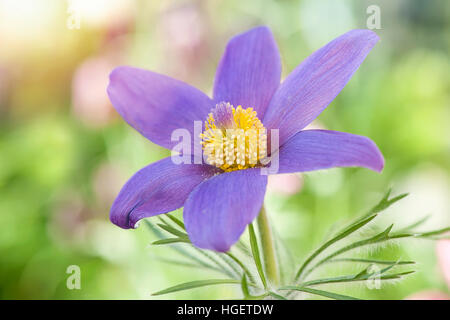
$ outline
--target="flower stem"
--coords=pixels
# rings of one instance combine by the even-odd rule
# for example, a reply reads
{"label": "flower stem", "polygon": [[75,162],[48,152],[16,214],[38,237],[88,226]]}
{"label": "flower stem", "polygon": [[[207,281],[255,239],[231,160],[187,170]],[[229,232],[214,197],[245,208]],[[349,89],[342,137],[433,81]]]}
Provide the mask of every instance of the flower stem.
{"label": "flower stem", "polygon": [[273,285],[279,285],[279,279],[275,251],[272,234],[268,217],[265,209],[263,205],[257,219],[257,223],[260,235],[265,268],[268,278]]}

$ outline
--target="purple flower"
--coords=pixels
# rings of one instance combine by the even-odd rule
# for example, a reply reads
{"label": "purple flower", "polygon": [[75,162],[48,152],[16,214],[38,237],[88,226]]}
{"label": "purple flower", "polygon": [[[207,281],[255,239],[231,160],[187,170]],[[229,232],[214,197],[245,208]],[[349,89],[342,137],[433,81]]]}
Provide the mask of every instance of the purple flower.
{"label": "purple flower", "polygon": [[[171,141],[171,134],[174,129],[185,128],[193,135],[194,121],[204,121],[206,129],[225,129],[229,127],[279,129],[279,173],[301,172],[336,167],[361,166],[380,172],[384,165],[384,159],[374,142],[365,137],[341,132],[322,130],[302,130],[320,114],[342,89],[378,40],[377,35],[370,30],[353,30],[335,39],[311,55],[302,63],[280,84],[281,66],[279,52],[270,30],[266,27],[258,27],[230,39],[218,68],[214,84],[213,99],[188,84],[150,71],[129,67],[118,67],[111,73],[108,93],[113,106],[129,124],[144,136],[158,145],[171,149],[177,142]],[[170,158],[163,159],[140,170],[125,184],[111,208],[111,221],[122,228],[133,228],[140,219],[172,211],[184,206],[184,220],[191,242],[201,248],[225,252],[237,241],[247,226],[258,214],[262,206],[267,183],[267,176],[261,175],[259,166],[249,164],[250,154],[230,153],[239,163],[231,166],[227,165],[228,153],[214,153],[207,147],[217,143],[211,131],[205,131],[202,136],[203,149],[209,156],[210,164],[174,164]]]}

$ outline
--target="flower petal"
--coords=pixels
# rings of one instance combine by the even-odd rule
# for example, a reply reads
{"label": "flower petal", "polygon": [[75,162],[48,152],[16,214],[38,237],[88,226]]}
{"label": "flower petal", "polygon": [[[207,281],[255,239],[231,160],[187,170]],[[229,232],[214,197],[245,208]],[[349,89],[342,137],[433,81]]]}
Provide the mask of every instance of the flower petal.
{"label": "flower petal", "polygon": [[332,41],[314,53],[305,60],[288,76],[275,93],[267,109],[263,122],[268,129],[279,129],[280,146],[292,136],[304,128],[318,116],[345,86],[371,49],[378,40],[378,36],[370,30],[353,30]]}
{"label": "flower petal", "polygon": [[179,142],[171,142],[171,134],[176,129],[183,128],[188,130],[193,138],[194,120],[204,121],[214,104],[210,98],[195,88],[183,82],[146,70],[123,66],[114,69],[110,75],[110,81],[107,90],[111,102],[120,115],[134,128],[144,136],[153,142],[169,149]]}
{"label": "flower petal", "polygon": [[140,219],[172,211],[181,207],[190,193],[195,187],[206,179],[218,172],[215,168],[207,165],[185,164],[174,164],[169,156],[168,157],[145,167],[139,171],[126,183],[113,203],[110,213],[110,218],[113,223],[123,228],[134,228],[136,224]]}
{"label": "flower petal", "polygon": [[450,240],[441,240],[437,242],[437,253],[439,264],[443,273],[445,279],[449,289],[450,289]]}
{"label": "flower petal", "polygon": [[223,101],[228,102],[235,106],[241,105],[244,108],[252,107],[257,113],[261,120],[269,103],[280,82],[281,70],[280,57],[276,43],[270,30],[266,27],[258,27],[234,37],[230,40],[217,70],[214,87],[214,101],[219,102]]}
{"label": "flower petal", "polygon": [[192,243],[200,248],[209,249],[222,252],[226,252],[238,240],[248,224],[252,222],[259,212],[263,203],[267,180],[267,176],[261,175],[259,169],[246,169],[220,174],[208,180],[197,186],[189,196],[184,207],[184,220],[187,232]]}
{"label": "flower petal", "polygon": [[284,145],[280,147],[278,155],[279,159],[279,173],[310,171],[335,167],[350,167],[354,166],[363,167],[380,172],[384,166],[384,159],[380,151],[374,142],[366,137],[336,131],[320,130],[305,130],[298,133],[288,140]]}

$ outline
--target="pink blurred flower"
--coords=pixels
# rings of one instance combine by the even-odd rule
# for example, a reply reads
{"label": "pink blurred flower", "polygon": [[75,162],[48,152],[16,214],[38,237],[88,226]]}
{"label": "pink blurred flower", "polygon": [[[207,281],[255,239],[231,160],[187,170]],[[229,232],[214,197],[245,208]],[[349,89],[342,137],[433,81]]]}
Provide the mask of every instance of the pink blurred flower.
{"label": "pink blurred flower", "polygon": [[108,76],[110,71],[114,64],[105,57],[94,57],[86,60],[79,66],[74,75],[72,85],[72,101],[74,114],[83,121],[87,125],[96,127],[105,125],[110,120],[113,113],[113,109],[105,92],[108,84]]}
{"label": "pink blurred flower", "polygon": [[202,73],[198,71],[207,67],[210,44],[207,32],[210,27],[207,19],[207,15],[201,3],[186,3],[186,4],[171,6],[163,11],[160,16],[161,21],[159,30],[164,46],[165,55],[170,63],[167,63],[167,72],[175,77],[188,82],[195,82],[198,74]]}
{"label": "pink blurred flower", "polygon": [[427,291],[423,291],[413,294],[406,298],[408,300],[449,300],[450,296],[442,292],[435,290],[425,290]]}
{"label": "pink blurred flower", "polygon": [[53,214],[48,225],[48,234],[56,241],[67,245],[78,244],[84,240],[86,223],[92,216],[92,211],[87,206],[87,205],[80,195],[75,192],[67,191],[57,201],[57,203],[53,210]]}
{"label": "pink blurred flower", "polygon": [[438,261],[444,277],[449,288],[450,290],[450,240],[442,240],[437,243],[436,252],[437,250]]}
{"label": "pink blurred flower", "polygon": [[[450,291],[450,240],[441,240],[437,242],[436,249],[438,260],[439,265]],[[428,290],[416,293],[406,298],[408,300],[450,300],[450,295],[446,293],[436,290]]]}
{"label": "pink blurred flower", "polygon": [[268,192],[271,192],[284,195],[291,195],[295,194],[300,191],[300,190],[303,185],[303,181],[302,177],[298,174],[280,174],[278,175],[273,175],[269,176],[268,183]]}
{"label": "pink blurred flower", "polygon": [[105,30],[99,51],[94,55],[89,57],[82,61],[75,71],[72,80],[72,111],[76,117],[80,119],[85,124],[91,127],[101,127],[107,124],[112,119],[117,116],[106,94],[106,88],[108,84],[110,70],[123,61],[126,49],[130,46],[130,38],[128,34],[131,30],[133,21],[130,16],[130,20],[121,20],[110,24]]}
{"label": "pink blurred flower", "polygon": [[96,198],[97,203],[97,207],[100,209],[99,212],[104,212],[104,210],[108,209],[110,205],[114,200],[116,196],[120,190],[122,186],[126,181],[126,176],[122,175],[121,167],[119,165],[110,163],[104,163],[99,166],[94,174],[93,181],[93,187]]}

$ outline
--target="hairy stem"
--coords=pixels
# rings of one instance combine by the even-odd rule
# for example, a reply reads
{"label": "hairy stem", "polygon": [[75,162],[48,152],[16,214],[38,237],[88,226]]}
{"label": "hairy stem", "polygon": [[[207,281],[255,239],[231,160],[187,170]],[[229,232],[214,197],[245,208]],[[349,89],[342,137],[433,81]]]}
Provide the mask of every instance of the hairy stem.
{"label": "hairy stem", "polygon": [[260,235],[261,241],[261,245],[263,254],[265,270],[268,278],[273,285],[279,285],[279,280],[275,250],[273,240],[272,232],[270,226],[269,220],[264,206],[263,205],[257,219],[257,223]]}

